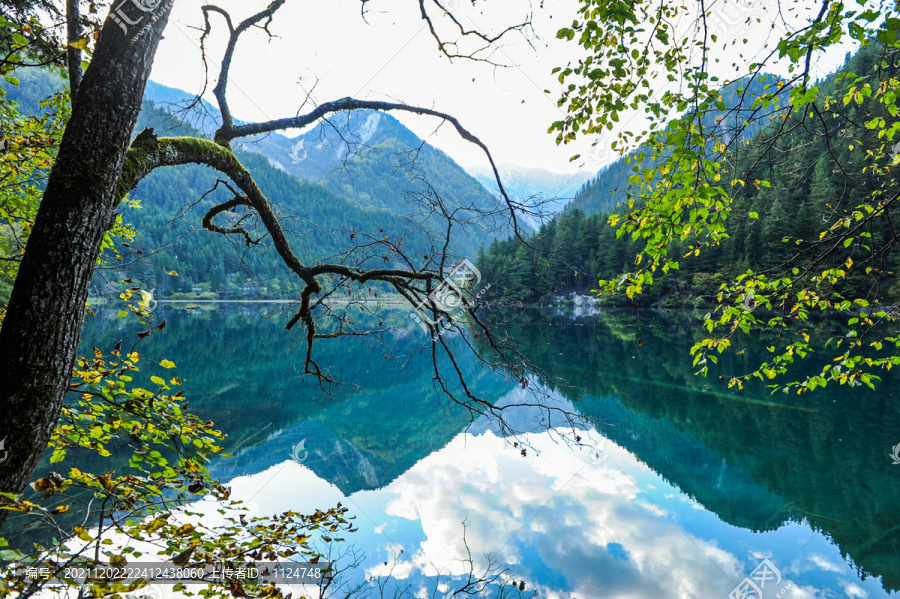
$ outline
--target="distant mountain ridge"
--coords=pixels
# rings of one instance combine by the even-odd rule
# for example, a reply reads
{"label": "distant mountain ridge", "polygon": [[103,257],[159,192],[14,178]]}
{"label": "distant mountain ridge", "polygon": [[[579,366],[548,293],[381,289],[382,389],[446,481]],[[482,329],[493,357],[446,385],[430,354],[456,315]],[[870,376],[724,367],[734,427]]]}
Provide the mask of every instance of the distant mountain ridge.
{"label": "distant mountain ridge", "polygon": [[[380,208],[405,217],[430,214],[430,210],[422,205],[422,199],[437,194],[449,211],[463,209],[457,217],[470,223],[466,228],[456,228],[453,234],[456,246],[473,255],[481,245],[510,232],[506,219],[498,214],[485,218],[483,214],[495,212],[500,205],[496,198],[445,153],[422,140],[390,114],[368,110],[356,110],[332,115],[293,139],[279,133],[251,137],[234,142],[235,148],[262,155],[275,167],[300,179],[318,183],[362,207]],[[208,134],[213,133],[220,123],[220,112],[208,102],[203,102],[187,114],[179,110],[194,99],[188,93],[153,82],[148,82],[146,98]],[[437,217],[428,217],[425,221],[440,231],[445,226]]]}
{"label": "distant mountain ridge", "polygon": [[[559,212],[569,203],[583,185],[594,176],[593,172],[580,172],[573,174],[551,172],[545,169],[524,167],[502,163],[498,168],[501,180],[507,192],[517,202],[529,202],[533,205],[540,206],[542,212],[550,216]],[[467,167],[468,172],[491,193],[498,194],[499,190],[493,173],[487,166]],[[525,219],[535,230],[539,229],[541,223],[536,219],[526,214]]]}
{"label": "distant mountain ridge", "polygon": [[[292,138],[278,132],[244,138],[233,142],[234,147],[265,156],[273,166],[303,180],[325,183],[330,175],[348,156],[348,143],[351,150],[362,151],[393,138],[410,147],[416,147],[423,142],[392,116],[385,113],[360,110],[330,116],[327,123],[319,123],[297,137]],[[206,134],[211,136],[221,124],[220,110],[203,99],[198,106],[185,114],[180,110],[194,100],[194,95],[149,80],[145,92],[145,98]],[[236,124],[244,122],[236,119]]]}
{"label": "distant mountain ridge", "polygon": [[[250,248],[230,237],[206,231],[201,224],[204,213],[230,196],[217,181],[217,174],[203,165],[189,164],[151,172],[130,195],[142,205],[138,208],[123,204],[119,209],[124,223],[132,224],[137,234],[129,248],[121,244],[122,266],[113,262],[93,279],[92,294],[101,296],[112,292],[122,279],[132,279],[135,285],[154,290],[157,298],[167,298],[176,293],[212,293],[227,298],[289,298],[298,296],[304,284],[280,260],[263,230],[249,222],[243,223],[261,243]],[[387,210],[362,207],[318,183],[303,181],[275,166],[263,155],[235,147],[235,151],[279,214],[294,252],[303,262],[310,263],[343,253],[356,244],[352,233],[374,237],[404,238],[405,249],[413,255],[431,251],[432,245],[422,230],[411,230],[409,219]],[[216,124],[198,122],[203,131],[181,121],[171,102],[184,96],[175,91],[152,83],[149,89],[161,104],[145,98],[134,133],[150,127],[161,136],[208,137]],[[27,69],[20,74],[20,85],[3,85],[8,99],[19,104],[23,110],[39,111],[38,100],[59,90],[65,84],[59,74],[51,70]],[[238,222],[240,215],[229,211],[216,216],[219,223]],[[389,255],[387,263],[377,256],[361,266],[395,264]]]}
{"label": "distant mountain ridge", "polygon": [[[615,212],[619,204],[626,199],[629,186],[629,180],[637,163],[635,159],[639,151],[628,153],[631,161],[626,161],[626,157],[621,157],[604,167],[577,192],[571,202],[565,206],[567,210],[581,209],[586,215],[599,212]],[[748,83],[742,80],[726,85],[720,92],[726,110],[711,110],[703,117],[704,127],[712,127],[720,118],[735,121],[734,125],[739,125],[743,117],[734,109],[747,110],[763,92],[764,87],[779,82],[779,78],[773,75],[767,75],[764,82],[759,77]],[[744,128],[741,134],[741,139],[750,139],[763,128],[762,122],[754,122]],[[641,166],[648,168],[660,163],[650,158],[649,152]],[[741,87],[746,87],[745,92],[737,92]]]}

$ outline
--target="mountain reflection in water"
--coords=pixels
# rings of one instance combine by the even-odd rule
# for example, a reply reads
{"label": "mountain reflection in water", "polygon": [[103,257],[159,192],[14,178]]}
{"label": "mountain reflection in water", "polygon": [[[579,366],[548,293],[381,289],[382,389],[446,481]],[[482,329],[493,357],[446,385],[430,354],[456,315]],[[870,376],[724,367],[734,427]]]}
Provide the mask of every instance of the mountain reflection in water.
{"label": "mountain reflection in water", "polygon": [[[900,470],[887,455],[900,440],[900,410],[893,395],[897,380],[888,375],[875,391],[834,387],[801,396],[771,393],[763,386],[732,392],[716,376],[751,370],[765,355],[766,339],[748,343],[743,354],[723,355],[720,371],[706,379],[695,376],[688,350],[703,331],[688,313],[657,314],[611,311],[584,318],[523,311],[510,329],[524,355],[565,384],[537,381],[554,401],[602,422],[603,460],[559,442],[558,435],[538,429],[528,435],[530,450],[526,457],[482,421],[470,426],[466,411],[440,400],[433,385],[430,357],[413,351],[427,341],[415,325],[390,337],[391,351],[356,338],[320,344],[320,362],[349,383],[330,397],[292,368],[302,359],[294,337],[284,331],[281,305],[223,304],[204,311],[186,312],[161,305],[168,327],[142,344],[142,358],[173,360],[184,379],[192,410],[227,432],[230,456],[213,463],[213,475],[232,481],[235,495],[260,513],[323,508],[342,501],[357,515],[360,530],[349,538],[368,556],[359,575],[373,574],[399,545],[405,550],[394,573],[417,590],[439,564],[449,573],[462,574],[463,533],[475,556],[492,552],[532,587],[551,597],[726,597],[766,556],[780,571],[779,587],[763,596],[804,597],[820,596],[883,597],[900,588]],[[478,394],[491,402],[512,403],[525,392],[515,382],[463,355],[460,364]],[[127,334],[114,313],[87,320],[83,348],[108,347]],[[822,321],[813,336],[821,341],[832,333],[832,323]],[[301,440],[306,458],[298,465],[290,455]]]}

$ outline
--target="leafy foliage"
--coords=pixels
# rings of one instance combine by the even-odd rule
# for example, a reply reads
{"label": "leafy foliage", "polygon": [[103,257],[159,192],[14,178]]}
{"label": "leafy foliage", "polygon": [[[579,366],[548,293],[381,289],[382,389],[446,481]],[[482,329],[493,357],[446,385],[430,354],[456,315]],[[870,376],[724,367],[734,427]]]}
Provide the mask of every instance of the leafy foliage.
{"label": "leafy foliage", "polygon": [[[790,321],[805,321],[812,311],[831,310],[849,312],[847,337],[833,341],[834,364],[817,375],[780,384],[784,390],[808,391],[832,382],[851,385],[874,384],[878,372],[900,363],[898,355],[880,351],[888,346],[900,349],[900,339],[878,326],[896,319],[893,310],[867,308],[878,295],[877,284],[864,293],[852,285],[841,286],[857,272],[876,279],[889,273],[884,258],[896,239],[890,224],[896,201],[890,151],[898,128],[895,67],[900,26],[896,7],[867,2],[852,8],[827,2],[806,24],[779,37],[775,54],[787,61],[790,79],[774,81],[764,74],[765,61],[748,65],[746,79],[764,84],[762,91],[740,123],[765,122],[769,130],[752,144],[727,127],[703,121],[711,111],[726,109],[720,90],[724,84],[710,71],[717,57],[716,36],[708,37],[707,15],[676,3],[582,1],[574,25],[559,30],[559,38],[576,39],[587,55],[577,66],[556,70],[565,87],[559,102],[568,114],[553,125],[559,143],[612,129],[627,109],[644,109],[650,123],[643,132],[620,132],[617,143],[622,150],[643,146],[630,178],[625,213],[609,218],[619,235],[642,243],[633,265],[617,278],[599,281],[601,292],[623,291],[631,299],[641,294],[662,275],[679,269],[682,256],[672,254],[675,242],[689,245],[692,257],[722,244],[734,231],[731,221],[737,196],[767,198],[777,180],[771,180],[771,163],[784,163],[804,131],[825,143],[825,151],[814,157],[851,179],[862,173],[877,183],[866,193],[841,193],[816,235],[810,237],[786,236],[793,247],[777,265],[746,270],[720,289],[717,307],[707,321],[709,336],[692,348],[697,368],[704,376],[737,334],[768,328],[785,329]],[[812,56],[845,40],[868,50],[873,74],[869,80],[850,69],[820,85],[813,85],[809,69]],[[773,357],[750,374],[732,379],[739,386],[750,377],[770,380],[788,373],[794,360],[812,351],[803,330],[782,337],[772,349]],[[840,138],[839,133],[856,121],[864,130],[868,143]],[[834,156],[835,146],[857,153],[845,164]],[[676,31],[673,24],[685,18],[694,24],[690,31]],[[850,120],[845,111],[854,110],[860,121]],[[889,236],[877,238],[877,230],[889,230]],[[763,315],[758,306],[778,315]]]}
{"label": "leafy foliage", "polygon": [[50,0],[11,0],[4,3],[0,10],[0,74],[9,82],[15,82],[16,78],[12,74],[18,67],[52,64],[61,64],[63,54],[62,41],[53,22],[64,18],[57,3]]}
{"label": "leafy foliage", "polygon": [[[670,154],[664,150],[659,157],[652,158],[650,148],[641,147],[616,160],[599,171],[596,176],[581,187],[566,208],[570,210],[579,209],[588,214],[599,212],[612,213],[628,202],[628,192],[636,192],[640,183],[631,180],[637,161],[643,167],[657,166]],[[766,85],[758,79],[743,79],[724,86],[720,91],[721,102],[712,107],[703,115],[702,124],[704,128],[717,128],[734,133],[740,142],[750,139],[765,127],[765,123],[757,121],[744,122],[744,118],[752,112],[752,107],[754,100],[764,94]],[[768,80],[778,80],[769,75]]]}
{"label": "leafy foliage", "polygon": [[[28,595],[41,588],[45,592],[65,592],[65,587],[48,587],[45,580],[29,580],[17,564],[53,564],[51,574],[70,585],[77,583],[65,577],[65,568],[102,564],[123,565],[152,551],[153,560],[173,559],[178,564],[202,566],[210,560],[237,568],[255,559],[279,560],[296,556],[315,561],[323,556],[312,545],[321,531],[329,541],[340,542],[339,531],[352,529],[342,506],[308,515],[290,512],[270,517],[247,517],[241,503],[230,499],[230,489],[210,476],[209,460],[221,451],[222,434],[211,421],[203,421],[191,412],[181,390],[171,392],[183,382],[172,374],[176,364],[164,359],[154,367],[150,390],[133,385],[140,358],[136,345],[152,334],[149,330],[138,335],[138,340],[129,350],[123,350],[121,340],[108,355],[95,348],[93,356],[79,359],[71,389],[77,397],[67,403],[50,442],[53,464],[63,464],[71,452],[86,451],[108,459],[118,455],[119,471],[87,472],[73,466],[66,477],[54,471],[32,483],[34,500],[4,492],[0,509],[18,512],[59,532],[63,536],[51,545],[35,544],[34,550],[8,549],[0,553],[1,558],[12,563],[0,577],[0,590]],[[205,596],[230,596],[238,588],[255,596],[281,597],[281,591],[275,586],[252,583],[247,588],[223,583],[202,591]],[[85,597],[102,597],[141,589],[153,581],[141,580],[127,585],[112,581],[81,587]],[[184,507],[207,494],[216,499],[222,524],[205,523],[200,514]],[[127,467],[120,459],[127,456]]]}
{"label": "leafy foliage", "polygon": [[38,207],[44,182],[55,157],[59,142],[69,114],[68,97],[63,93],[58,92],[39,103],[40,113],[36,115],[22,114],[13,103],[7,100],[0,88],[0,127],[4,149],[0,154],[0,305],[6,304]]}

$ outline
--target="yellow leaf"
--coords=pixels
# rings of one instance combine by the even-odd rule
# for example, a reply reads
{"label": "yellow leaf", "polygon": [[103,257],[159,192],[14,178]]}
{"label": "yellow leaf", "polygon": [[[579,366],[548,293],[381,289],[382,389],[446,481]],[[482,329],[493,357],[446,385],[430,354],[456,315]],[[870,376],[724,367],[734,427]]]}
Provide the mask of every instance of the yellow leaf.
{"label": "yellow leaf", "polygon": [[11,504],[7,505],[3,505],[0,509],[13,511],[24,512],[30,512],[34,510],[35,505],[27,500],[20,503]]}
{"label": "yellow leaf", "polygon": [[161,517],[154,520],[148,525],[146,529],[148,533],[154,533],[165,525],[166,521],[166,517]]}
{"label": "yellow leaf", "polygon": [[88,36],[80,39],[73,41],[68,44],[68,47],[75,48],[79,50],[83,50],[87,47],[89,39]]}
{"label": "yellow leaf", "polygon": [[175,533],[176,536],[182,536],[190,533],[194,531],[195,527],[190,524],[186,524],[177,529]]}
{"label": "yellow leaf", "polygon": [[167,360],[163,360],[160,362],[160,366],[161,366],[168,369],[175,368],[175,364],[171,361]]}
{"label": "yellow leaf", "polygon": [[111,492],[115,489],[115,485],[110,479],[108,475],[99,475],[98,480],[106,491]]}
{"label": "yellow leaf", "polygon": [[156,376],[152,376],[151,379],[152,382],[158,385],[164,386],[165,384],[165,380],[160,377]]}
{"label": "yellow leaf", "polygon": [[179,276],[177,272],[173,270],[171,272],[170,270],[168,274],[171,276]]}

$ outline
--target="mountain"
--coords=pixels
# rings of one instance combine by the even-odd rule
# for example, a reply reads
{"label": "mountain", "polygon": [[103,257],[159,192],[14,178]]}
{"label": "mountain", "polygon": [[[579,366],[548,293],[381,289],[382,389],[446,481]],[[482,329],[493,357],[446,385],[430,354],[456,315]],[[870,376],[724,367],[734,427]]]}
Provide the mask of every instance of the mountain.
{"label": "mountain", "polygon": [[[170,297],[175,293],[211,292],[226,297],[255,297],[278,298],[297,297],[302,285],[276,254],[267,235],[253,220],[242,222],[261,243],[250,248],[234,239],[205,230],[201,225],[204,213],[231,197],[214,171],[202,165],[186,165],[154,171],[130,195],[132,201],[119,207],[122,222],[133,226],[137,236],[128,244],[116,239],[117,251],[107,253],[108,264],[99,269],[92,284],[92,295],[105,295],[122,287],[120,280],[129,279],[146,289],[154,289],[158,298]],[[350,235],[403,238],[405,250],[412,254],[432,252],[432,245],[425,232],[411,227],[408,218],[377,207],[362,207],[315,182],[303,181],[272,165],[263,155],[236,148],[236,155],[250,171],[280,217],[294,251],[306,264],[344,252],[356,243]],[[37,100],[61,88],[63,82],[58,73],[48,70],[24,69],[18,86],[4,84],[8,99],[19,104],[21,110],[38,109]],[[209,137],[151,101],[145,99],[134,133],[151,126],[159,135]],[[236,222],[241,216],[231,211],[218,216],[219,223]],[[374,256],[362,266],[392,266]],[[160,98],[163,104],[174,96]]]}
{"label": "mountain", "polygon": [[[217,174],[204,166],[187,165],[155,171],[145,178],[131,196],[140,202],[140,208],[126,207],[122,209],[122,218],[138,232],[130,250],[148,256],[137,263],[116,269],[122,275],[139,280],[145,288],[156,288],[158,296],[165,297],[173,293],[208,291],[229,297],[296,297],[302,283],[283,264],[261,227],[245,222],[253,237],[262,239],[262,243],[251,248],[200,227],[203,215],[212,207],[227,200],[229,195],[221,185],[217,186]],[[405,249],[412,254],[431,252],[431,244],[423,231],[411,231],[408,219],[383,209],[362,207],[314,182],[302,181],[272,165],[264,156],[238,149],[235,153],[249,170],[281,218],[283,227],[296,254],[305,263],[323,260],[347,250],[355,244],[352,234],[397,238],[405,235]],[[135,131],[149,127],[175,135],[204,135],[177,120],[151,102],[146,100]],[[239,215],[229,212],[218,217],[224,222],[235,222]],[[101,293],[106,287],[95,280],[95,288]],[[165,275],[172,270],[178,272],[177,278]],[[374,257],[362,266],[375,266]],[[386,264],[377,258],[379,267]]]}
{"label": "mountain", "polygon": [[[278,132],[244,138],[233,142],[233,147],[262,155],[274,166],[300,179],[325,184],[344,161],[369,148],[393,140],[406,147],[418,147],[423,141],[388,114],[361,110],[330,116],[328,121],[312,127],[294,139]],[[187,112],[183,109],[194,101],[192,94],[148,80],[144,98],[211,137],[222,121],[219,108],[204,100]],[[236,118],[238,124],[244,123]]]}
{"label": "mountain", "polygon": [[[764,161],[759,155],[773,143],[770,129],[758,129],[748,148],[732,164],[741,181],[769,181],[769,186],[748,185],[734,192],[727,238],[693,256],[694,239],[678,240],[668,246],[669,256],[683,257],[678,270],[655,274],[654,283],[632,300],[623,294],[604,294],[603,304],[684,307],[708,307],[715,304],[720,286],[747,271],[775,271],[801,251],[805,255],[794,264],[802,270],[808,260],[817,262],[815,269],[842,268],[849,256],[833,249],[822,249],[816,242],[820,234],[845,215],[843,211],[896,186],[896,174],[881,174],[868,167],[871,153],[885,142],[862,124],[878,115],[887,120],[890,111],[872,99],[862,103],[832,104],[827,136],[818,124],[790,122]],[[630,236],[618,237],[606,214],[592,211],[613,201],[623,193],[603,193],[602,188],[630,170],[620,160],[583,187],[569,209],[541,228],[531,243],[546,253],[538,254],[516,240],[496,241],[479,257],[478,268],[496,289],[492,297],[514,302],[545,303],[567,293],[587,294],[597,287],[597,280],[611,280],[634,268],[635,256],[646,246],[646,240]],[[890,218],[873,220],[864,233],[872,238],[878,269],[855,268],[844,279],[822,289],[877,301],[881,306],[900,303],[900,252],[890,240],[895,238]],[[819,82],[819,97],[837,96],[841,89],[840,78],[849,73],[878,80],[882,47],[874,45],[858,52],[837,72]],[[860,249],[849,249],[857,263],[869,258]]]}
{"label": "mountain", "polygon": [[[282,217],[295,252],[306,262],[329,258],[350,248],[352,236],[401,239],[408,256],[435,253],[429,230],[440,236],[445,224],[418,201],[432,188],[458,219],[467,219],[471,224],[454,228],[450,251],[474,258],[479,247],[505,231],[502,217],[491,222],[480,213],[498,209],[497,200],[443,152],[423,142],[390,115],[370,110],[336,115],[293,140],[277,133],[233,143],[234,149]],[[204,166],[188,165],[151,173],[131,195],[141,206],[122,206],[122,220],[136,229],[138,235],[129,246],[120,246],[121,261],[96,276],[92,292],[101,295],[120,285],[115,281],[128,278],[166,298],[175,293],[211,292],[228,297],[295,297],[300,288],[295,276],[286,269],[259,227],[253,233],[264,241],[251,248],[201,228],[203,214],[229,197],[222,186],[206,196],[217,184],[216,174]],[[190,94],[149,81],[136,132],[152,126],[159,135],[210,137],[218,125],[220,114],[212,104],[201,102],[191,111],[181,110]],[[25,68],[17,86],[3,82],[8,98],[29,114],[40,111],[38,102],[65,85],[58,71]],[[217,217],[224,222],[235,222],[238,214],[226,213]],[[385,266],[377,256],[362,266]],[[410,149],[415,149],[415,161],[411,161]]]}
{"label": "mountain", "polygon": [[[378,207],[405,217],[430,214],[430,208],[422,205],[423,198],[436,194],[450,211],[461,209],[457,217],[471,222],[471,226],[454,231],[454,242],[461,251],[472,255],[482,245],[509,232],[504,218],[495,216],[484,218],[484,214],[497,210],[499,203],[487,190],[443,152],[420,139],[391,115],[377,111],[357,110],[331,116],[292,139],[278,133],[247,138],[234,144],[236,148],[264,156],[272,166],[303,180],[317,183],[363,207]],[[186,113],[180,108],[188,105],[192,99],[189,93],[150,82],[145,97],[210,135],[220,123],[219,110],[206,101]],[[425,218],[425,223],[433,228],[444,229],[439,218]]]}
{"label": "mountain", "polygon": [[[503,184],[511,198],[520,202],[530,201],[534,205],[538,205],[549,216],[560,212],[579,190],[594,175],[584,172],[569,174],[552,172],[544,169],[523,167],[501,163],[498,168]],[[500,193],[492,171],[488,167],[474,166],[467,169],[483,186],[494,194]],[[524,215],[524,219],[537,231],[541,224],[538,219],[530,215]]]}

